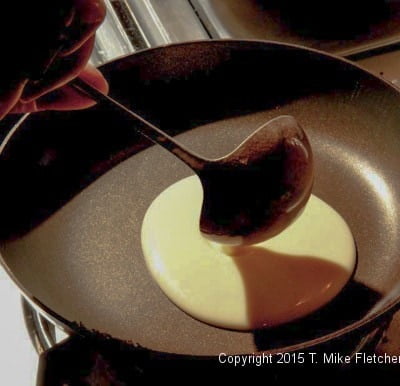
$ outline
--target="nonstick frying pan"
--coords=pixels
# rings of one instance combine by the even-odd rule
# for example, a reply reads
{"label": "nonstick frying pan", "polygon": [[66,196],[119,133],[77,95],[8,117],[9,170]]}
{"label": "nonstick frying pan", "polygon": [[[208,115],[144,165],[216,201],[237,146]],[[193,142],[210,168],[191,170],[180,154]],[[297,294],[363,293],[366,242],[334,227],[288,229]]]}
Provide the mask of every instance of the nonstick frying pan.
{"label": "nonstick frying pan", "polygon": [[301,47],[268,42],[248,41],[206,41],[179,44],[142,51],[103,66],[103,72],[110,83],[111,95],[170,134],[179,136],[179,140],[195,151],[207,157],[223,156],[263,122],[281,114],[294,115],[307,132],[314,150],[316,170],[314,193],[335,208],[346,220],[352,229],[357,245],[358,263],[354,278],[334,301],[309,317],[272,330],[238,332],[216,328],[193,319],[171,303],[152,280],[144,263],[140,241],[141,223],[147,207],[164,188],[191,173],[188,168],[160,147],[154,146],[135,132],[135,124],[101,104],[86,111],[62,113],[49,112],[32,115],[4,142],[1,157],[1,255],[4,266],[27,299],[47,317],[71,333],[79,322],[88,329],[133,342],[156,352],[211,358],[221,353],[283,352],[325,345],[361,331],[364,335],[381,316],[394,311],[399,301],[398,297],[370,315],[368,311],[398,284],[400,272],[400,155],[400,94],[393,86],[345,60]]}

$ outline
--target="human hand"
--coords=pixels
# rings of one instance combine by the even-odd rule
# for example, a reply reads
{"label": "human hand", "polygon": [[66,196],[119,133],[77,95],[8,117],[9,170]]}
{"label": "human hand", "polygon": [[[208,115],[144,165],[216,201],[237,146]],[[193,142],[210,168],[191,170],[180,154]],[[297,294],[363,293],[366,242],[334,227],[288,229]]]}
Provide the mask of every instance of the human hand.
{"label": "human hand", "polygon": [[103,0],[42,0],[38,2],[28,1],[22,15],[17,6],[12,4],[7,4],[4,14],[18,18],[21,31],[6,42],[4,51],[7,55],[7,59],[0,66],[0,119],[9,112],[29,112],[50,109],[65,110],[85,108],[95,103],[91,100],[80,95],[66,84],[78,75],[97,88],[104,92],[108,92],[108,86],[106,81],[98,70],[87,64],[93,47],[95,31],[104,19],[105,11]]}

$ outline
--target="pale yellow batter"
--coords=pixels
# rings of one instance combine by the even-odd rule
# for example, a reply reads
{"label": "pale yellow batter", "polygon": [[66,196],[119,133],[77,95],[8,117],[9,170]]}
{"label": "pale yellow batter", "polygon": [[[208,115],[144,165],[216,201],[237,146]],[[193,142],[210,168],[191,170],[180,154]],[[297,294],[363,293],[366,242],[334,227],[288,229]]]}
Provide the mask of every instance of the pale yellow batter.
{"label": "pale yellow batter", "polygon": [[281,234],[265,242],[253,246],[227,247],[211,242],[202,237],[199,230],[199,221],[202,198],[202,190],[200,182],[196,176],[191,176],[174,184],[161,193],[152,203],[145,216],[142,228],[142,245],[147,265],[153,277],[168,297],[185,312],[204,322],[224,328],[245,330],[281,324],[304,316],[319,308],[336,296],[352,275],[356,261],[356,253],[352,234],[342,217],[328,205],[313,195],[300,217]]}

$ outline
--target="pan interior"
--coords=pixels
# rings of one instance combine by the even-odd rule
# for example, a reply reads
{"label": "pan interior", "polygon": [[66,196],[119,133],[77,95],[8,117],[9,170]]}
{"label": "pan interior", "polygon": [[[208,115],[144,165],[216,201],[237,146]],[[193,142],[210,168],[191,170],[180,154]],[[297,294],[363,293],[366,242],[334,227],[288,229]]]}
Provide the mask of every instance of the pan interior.
{"label": "pan interior", "polygon": [[[158,351],[197,355],[217,355],[221,352],[240,353],[284,347],[329,333],[360,319],[377,300],[394,286],[400,273],[400,262],[397,258],[400,244],[399,219],[400,186],[398,150],[400,143],[400,99],[393,89],[360,70],[354,70],[357,77],[344,87],[313,90],[278,104],[256,102],[253,108],[228,110],[225,101],[221,100],[220,106],[227,114],[208,116],[204,107],[198,106],[197,116],[177,139],[207,157],[223,156],[263,122],[281,114],[290,114],[296,117],[309,135],[315,156],[316,174],[314,193],[335,208],[346,220],[353,232],[358,250],[358,264],[354,279],[330,305],[301,321],[263,332],[235,332],[212,327],[191,318],[171,303],[152,280],[145,266],[140,243],[140,231],[143,217],[152,200],[169,185],[193,173],[186,166],[158,146],[148,147],[115,166],[80,192],[45,221],[22,236],[2,243],[1,252],[6,263],[20,283],[41,302],[68,320],[81,322],[86,326]],[[251,86],[256,96],[265,93],[272,74],[261,73],[261,67],[257,67],[259,81]],[[163,50],[149,53],[127,67],[136,74],[139,67],[153,55],[156,63],[158,53],[174,56],[174,52]],[[172,88],[177,86],[170,82],[169,91],[175,98],[174,105],[185,98]],[[299,77],[307,75],[312,81],[312,75],[301,66],[293,69]],[[107,70],[112,84],[113,74],[127,71],[123,66]],[[210,92],[220,93],[221,83],[209,82]],[[250,60],[241,63],[243,74],[253,68]],[[172,123],[155,117],[155,121],[167,130]],[[184,75],[174,75],[193,86],[185,68]],[[245,90],[238,88],[233,100],[243,99]],[[351,65],[339,64],[335,71],[344,71]],[[263,51],[266,45],[254,44],[254,51]],[[240,45],[231,44],[231,51],[240,51]],[[72,115],[71,122],[80,121],[78,113]],[[57,117],[52,122],[52,129],[57,130]],[[235,82],[234,74],[239,72],[231,71],[230,82]],[[151,74],[158,80],[166,74]],[[210,45],[210,52],[216,52],[217,46]],[[152,87],[147,78],[143,87]],[[156,104],[166,95],[159,95]],[[211,71],[198,67],[199,72]],[[191,88],[192,96],[198,90]],[[199,118],[203,110],[205,119]]]}

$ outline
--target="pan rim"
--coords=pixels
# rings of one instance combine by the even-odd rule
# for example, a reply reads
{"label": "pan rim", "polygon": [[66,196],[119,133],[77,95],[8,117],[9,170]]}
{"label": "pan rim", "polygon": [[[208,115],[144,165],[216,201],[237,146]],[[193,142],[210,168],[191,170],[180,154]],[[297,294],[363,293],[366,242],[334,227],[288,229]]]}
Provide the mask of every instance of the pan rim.
{"label": "pan rim", "polygon": [[[318,55],[327,57],[345,64],[371,76],[400,95],[400,86],[397,86],[371,71],[348,59],[316,49],[303,46],[296,44],[284,43],[270,40],[250,39],[205,39],[203,40],[194,40],[157,46],[140,50],[132,54],[125,55],[104,63],[101,67],[124,60],[129,57],[139,57],[148,53],[167,49],[170,47],[177,47],[193,45],[202,45],[230,43],[238,45],[243,44],[252,44],[255,46],[270,46],[291,48],[305,52],[312,52]],[[357,332],[371,325],[375,322],[379,323],[382,318],[397,311],[400,306],[400,295],[398,295],[379,310],[364,318],[348,325],[340,329],[313,339],[283,347],[264,350],[259,350],[259,354],[274,354],[308,349],[337,339],[354,332]],[[80,322],[68,320],[46,305],[36,297],[21,283],[8,265],[0,251],[0,264],[24,297],[31,305],[47,319],[54,323],[65,332],[70,333],[77,333],[77,326],[82,326]],[[10,130],[8,134],[0,144],[0,157],[6,147],[23,123],[31,114],[29,113],[23,116]],[[186,357],[192,356],[198,358],[218,358],[214,355],[199,355],[179,354],[172,352],[162,352],[163,354]],[[97,332],[110,336],[109,332],[103,331]],[[143,347],[144,349],[155,352],[151,348]],[[131,344],[136,344],[133,340]]]}

